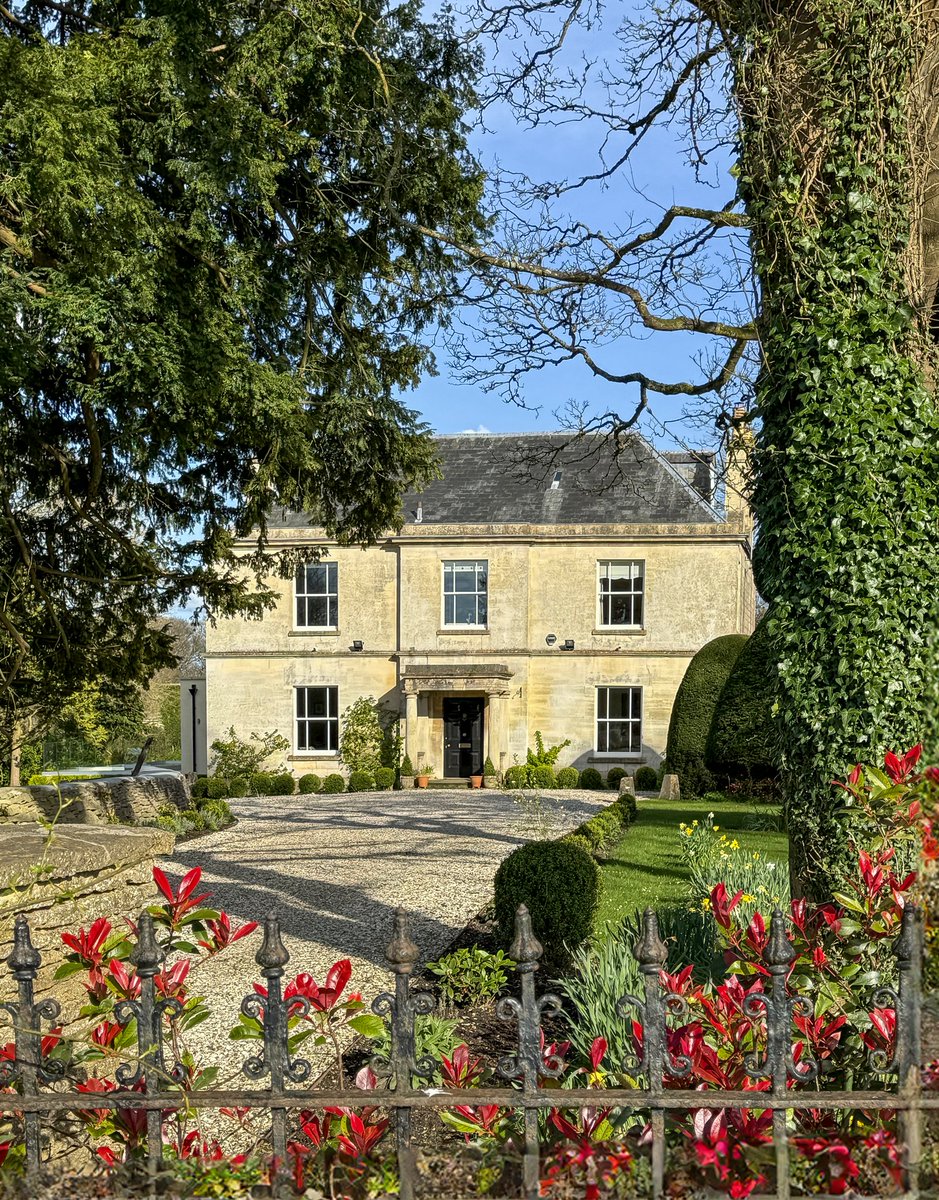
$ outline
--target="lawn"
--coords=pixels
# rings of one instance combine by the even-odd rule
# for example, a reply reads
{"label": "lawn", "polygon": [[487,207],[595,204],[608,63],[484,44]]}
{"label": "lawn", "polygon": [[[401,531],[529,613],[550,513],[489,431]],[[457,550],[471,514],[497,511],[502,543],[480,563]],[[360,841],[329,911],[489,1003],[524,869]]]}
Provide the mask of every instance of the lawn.
{"label": "lawn", "polygon": [[680,848],[678,827],[681,822],[689,823],[713,810],[715,823],[723,831],[731,831],[743,850],[761,852],[767,859],[788,862],[788,839],[786,834],[751,828],[755,818],[778,813],[778,808],[728,800],[716,805],[695,800],[667,801],[639,798],[637,820],[601,867],[602,889],[596,924],[618,920],[642,908],[685,902],[687,875]]}

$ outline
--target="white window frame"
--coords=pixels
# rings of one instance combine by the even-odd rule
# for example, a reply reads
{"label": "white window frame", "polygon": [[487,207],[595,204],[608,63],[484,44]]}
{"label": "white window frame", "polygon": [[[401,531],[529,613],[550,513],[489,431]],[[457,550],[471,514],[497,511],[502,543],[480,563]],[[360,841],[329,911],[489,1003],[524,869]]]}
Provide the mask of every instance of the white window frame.
{"label": "white window frame", "polygon": [[[488,630],[489,600],[489,559],[467,558],[445,560],[441,561],[441,630]],[[485,597],[487,614],[485,623],[446,622],[447,596],[472,595],[476,597],[476,612],[478,617],[480,595]],[[474,565],[476,590],[472,592],[446,592],[445,588],[447,575],[447,568],[470,563]],[[478,579],[481,567],[486,579],[485,590],[479,591]],[[457,608],[454,599],[454,613]]]}
{"label": "white window frame", "polygon": [[[337,758],[339,751],[340,723],[339,691],[338,684],[299,684],[294,687],[293,739],[295,755]],[[335,747],[331,749],[305,748],[301,747],[300,728],[301,720],[307,725],[318,723],[335,723]],[[305,714],[300,716],[300,692],[307,693],[314,690],[326,692],[326,714],[321,717],[311,717]],[[335,712],[330,711],[333,693],[335,698]]]}
{"label": "white window frame", "polygon": [[[597,685],[594,690],[594,754],[603,758],[620,759],[639,759],[642,754],[644,715],[644,688],[640,685],[625,683]],[[601,721],[608,726],[613,723],[625,723],[638,725],[638,750],[599,750],[599,733]],[[629,690],[638,693],[639,714],[637,718],[609,718],[609,696],[607,696],[607,717],[600,718],[600,691]]]}
{"label": "white window frame", "polygon": [[[297,567],[294,573],[293,590],[293,630],[300,631],[338,630],[339,590],[338,563],[330,561],[322,561],[318,563],[304,563]],[[309,597],[326,598],[327,616],[333,611],[335,618],[334,622],[322,625],[302,624],[298,621],[298,601]],[[326,568],[326,590],[322,592],[312,592],[300,591],[298,585],[298,575],[302,569],[304,576],[304,587],[306,583],[306,571],[308,566],[320,566]],[[331,572],[334,578],[334,589],[330,590],[329,581]]]}
{"label": "white window frame", "polygon": [[[645,628],[646,605],[646,573],[645,560],[631,559],[606,559],[597,561],[596,591],[597,630],[641,630]],[[641,611],[642,619],[636,623],[618,624],[603,622],[603,599],[602,582],[604,578],[608,578],[608,567],[619,567],[628,566],[632,568],[638,567],[641,590],[622,594],[626,595],[639,596],[641,601]],[[609,591],[606,595],[612,595]]]}

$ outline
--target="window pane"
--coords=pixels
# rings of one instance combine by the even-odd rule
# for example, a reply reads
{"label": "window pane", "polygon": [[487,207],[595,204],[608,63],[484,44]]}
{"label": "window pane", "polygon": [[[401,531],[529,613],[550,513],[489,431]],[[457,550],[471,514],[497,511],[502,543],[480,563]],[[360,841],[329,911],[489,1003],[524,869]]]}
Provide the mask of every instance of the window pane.
{"label": "window pane", "polygon": [[306,578],[306,589],[308,593],[322,594],[326,589],[326,567],[322,564],[309,564],[307,567]]}
{"label": "window pane", "polygon": [[335,751],[338,747],[338,718],[330,720],[327,724],[328,742],[328,749]]}
{"label": "window pane", "polygon": [[487,573],[482,564],[479,564],[480,568],[477,573],[477,590],[482,593],[487,592]]}
{"label": "window pane", "polygon": [[445,598],[444,624],[451,625],[455,623],[455,619],[454,614],[455,610],[454,605],[454,597],[448,594]]}
{"label": "window pane", "polygon": [[307,619],[306,624],[312,626],[326,626],[328,609],[325,597],[309,597],[306,602],[307,604]]}
{"label": "window pane", "polygon": [[455,611],[457,624],[476,624],[476,598],[475,594],[467,595],[459,593],[454,597],[456,607]]}
{"label": "window pane", "polygon": [[338,687],[331,687],[326,689],[328,704],[328,712],[330,716],[338,718],[339,707],[338,706]]}
{"label": "window pane", "polygon": [[305,599],[301,597],[297,597],[296,602],[296,622],[297,626],[302,626],[306,624],[306,604]]}
{"label": "window pane", "polygon": [[337,578],[338,564],[334,563],[325,564],[326,574],[326,587],[329,592],[334,593],[337,591]]}
{"label": "window pane", "polygon": [[638,625],[642,625],[643,621],[643,598],[641,594],[634,595],[633,606],[633,619],[632,623]]}
{"label": "window pane", "polygon": [[614,752],[632,752],[633,747],[632,743],[631,724],[624,722],[610,722],[608,726],[609,734],[609,743],[607,749]]}
{"label": "window pane", "polygon": [[328,742],[328,729],[329,723],[326,721],[314,721],[309,723],[308,744],[308,749],[321,750],[330,749]]}
{"label": "window pane", "polygon": [[607,750],[607,731],[608,727],[606,722],[602,721],[598,723],[597,740],[597,750],[603,752]]}
{"label": "window pane", "polygon": [[299,719],[306,715],[306,709],[305,705],[306,699],[306,689],[302,688],[296,689],[297,705],[297,715]]}
{"label": "window pane", "polygon": [[604,688],[600,688],[598,691],[598,716],[604,719],[607,715],[608,689]]}
{"label": "window pane", "polygon": [[487,600],[485,596],[480,596],[478,599],[478,623],[482,625],[486,625],[488,615]]}
{"label": "window pane", "polygon": [[331,627],[338,627],[338,596],[334,596],[328,599],[328,625]]}
{"label": "window pane", "polygon": [[474,564],[456,564],[456,568],[454,572],[454,587],[456,592],[475,592],[476,588],[476,576]]}
{"label": "window pane", "polygon": [[298,750],[304,750],[308,749],[307,740],[307,727],[306,722],[302,721],[298,723],[297,742]]}

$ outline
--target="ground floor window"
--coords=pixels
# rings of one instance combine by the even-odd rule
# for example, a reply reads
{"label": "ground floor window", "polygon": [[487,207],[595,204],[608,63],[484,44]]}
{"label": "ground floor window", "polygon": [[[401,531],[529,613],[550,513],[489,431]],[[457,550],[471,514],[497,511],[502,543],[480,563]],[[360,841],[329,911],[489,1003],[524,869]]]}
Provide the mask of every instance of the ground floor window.
{"label": "ground floor window", "polygon": [[598,752],[637,754],[641,752],[642,742],[642,687],[599,687],[597,691],[597,738],[596,747]]}
{"label": "ground floor window", "polygon": [[339,726],[338,687],[296,687],[296,743],[298,752],[311,751],[331,753],[338,751]]}

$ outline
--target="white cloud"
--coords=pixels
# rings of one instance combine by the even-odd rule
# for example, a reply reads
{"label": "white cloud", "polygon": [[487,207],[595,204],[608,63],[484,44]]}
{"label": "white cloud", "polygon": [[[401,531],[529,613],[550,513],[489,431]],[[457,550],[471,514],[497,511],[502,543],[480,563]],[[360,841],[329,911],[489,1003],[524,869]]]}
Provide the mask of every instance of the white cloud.
{"label": "white cloud", "polygon": [[470,428],[457,431],[461,435],[473,435],[471,434],[487,435],[492,433],[492,431],[484,425],[480,424],[475,428]]}

